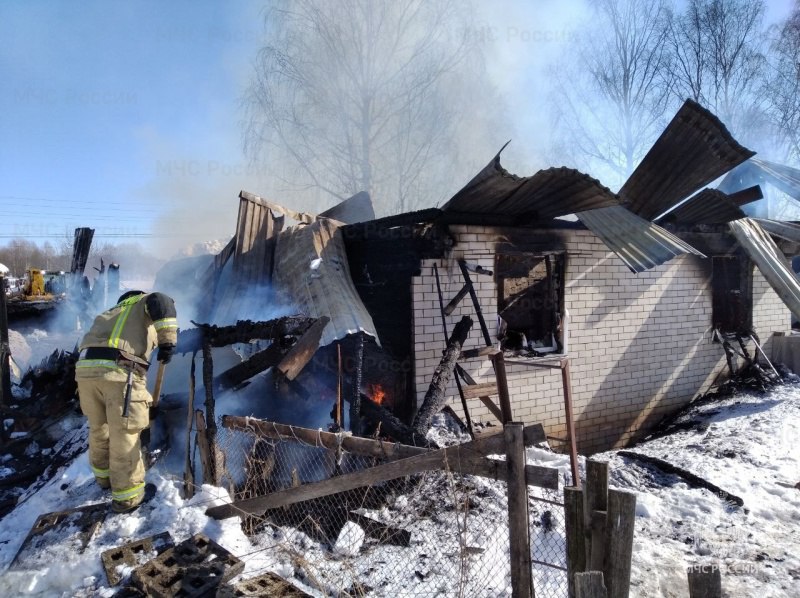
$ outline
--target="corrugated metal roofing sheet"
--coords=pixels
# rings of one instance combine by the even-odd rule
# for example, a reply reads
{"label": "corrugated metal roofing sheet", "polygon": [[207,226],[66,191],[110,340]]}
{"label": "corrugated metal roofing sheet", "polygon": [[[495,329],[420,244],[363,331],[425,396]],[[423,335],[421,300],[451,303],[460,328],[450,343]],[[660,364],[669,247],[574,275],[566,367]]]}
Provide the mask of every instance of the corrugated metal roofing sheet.
{"label": "corrugated metal roofing sheet", "polygon": [[706,188],[676,208],[664,217],[660,221],[690,224],[720,224],[743,218],[746,216],[739,206],[726,194],[716,189]]}
{"label": "corrugated metal roofing sheet", "polygon": [[500,152],[492,161],[442,207],[442,211],[451,214],[481,214],[515,218],[517,223],[522,224],[533,221],[543,221],[586,210],[616,205],[620,202],[616,195],[594,178],[570,168],[549,168],[538,172],[530,177],[519,177],[508,172],[500,164]]}
{"label": "corrugated metal roofing sheet", "polygon": [[694,101],[687,100],[619,192],[625,206],[636,214],[648,220],[656,218],[701,188],[752,156],[753,152],[742,146],[735,140],[717,117]]}
{"label": "corrugated metal roofing sheet", "polygon": [[781,299],[796,317],[800,319],[800,282],[792,270],[788,266],[786,258],[766,231],[755,220],[745,218],[728,223],[730,229],[743,248]]}
{"label": "corrugated metal roofing sheet", "polygon": [[702,253],[664,229],[634,214],[622,206],[613,206],[584,212],[576,214],[582,223],[604,241],[607,246],[619,256],[634,273],[641,272],[662,264],[680,254],[687,253],[705,257]]}
{"label": "corrugated metal roofing sheet", "polygon": [[793,242],[800,242],[800,228],[797,224],[766,219],[754,219],[753,220],[759,224],[762,228],[772,235]]}
{"label": "corrugated metal roofing sheet", "polygon": [[331,218],[338,221],[348,224],[352,224],[375,220],[374,208],[369,194],[362,191],[319,214],[319,217]]}
{"label": "corrugated metal roofing sheet", "polygon": [[800,201],[800,170],[789,166],[779,164],[765,160],[756,158],[753,158],[749,161],[763,173],[764,179],[795,199]]}
{"label": "corrugated metal roofing sheet", "polygon": [[274,291],[302,313],[312,317],[328,316],[330,321],[323,332],[320,347],[361,330],[378,340],[373,320],[360,298],[352,282],[340,223],[329,219],[321,219],[306,226],[294,226],[278,234],[275,252],[275,264],[272,278]]}

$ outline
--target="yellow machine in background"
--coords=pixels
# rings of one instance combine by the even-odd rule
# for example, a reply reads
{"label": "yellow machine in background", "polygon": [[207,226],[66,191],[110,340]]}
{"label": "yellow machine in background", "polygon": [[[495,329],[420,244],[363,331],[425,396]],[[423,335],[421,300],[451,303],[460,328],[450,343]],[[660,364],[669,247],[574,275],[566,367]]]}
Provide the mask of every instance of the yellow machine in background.
{"label": "yellow machine in background", "polygon": [[44,275],[42,270],[34,269],[27,270],[28,279],[28,283],[25,288],[24,294],[31,297],[44,296],[46,295],[45,286]]}

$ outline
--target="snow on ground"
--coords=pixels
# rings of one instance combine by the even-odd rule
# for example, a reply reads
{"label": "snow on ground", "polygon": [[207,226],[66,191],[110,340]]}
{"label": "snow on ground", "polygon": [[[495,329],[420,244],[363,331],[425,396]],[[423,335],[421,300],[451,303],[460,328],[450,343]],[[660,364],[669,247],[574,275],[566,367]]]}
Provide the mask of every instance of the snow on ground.
{"label": "snow on ground", "polygon": [[[683,479],[612,451],[594,456],[611,462],[611,486],[637,493],[637,510],[631,596],[660,597],[687,596],[686,568],[695,565],[719,566],[727,596],[800,596],[800,489],[800,453],[795,446],[800,430],[800,387],[778,387],[767,395],[744,394],[695,407],[682,418],[678,432],[642,443],[631,450],[669,461],[708,480],[745,501],[742,508],[707,490],[690,487]],[[458,590],[459,559],[467,551],[471,560],[500,573],[494,588],[470,595],[508,596],[510,589],[504,580],[507,569],[507,541],[497,543],[498,523],[504,520],[504,497],[498,482],[474,478],[471,496],[476,496],[469,533],[459,538],[458,511],[438,511],[433,517],[419,518],[419,508],[429,503],[433,509],[451,489],[445,475],[431,476],[407,495],[397,494],[384,508],[363,513],[410,530],[413,538],[432,538],[432,544],[414,542],[409,548],[364,545],[355,557],[346,556],[353,548],[341,545],[335,550],[293,528],[273,528],[252,540],[243,534],[237,518],[217,521],[205,517],[205,508],[229,500],[224,490],[207,486],[191,500],[183,501],[176,475],[156,467],[148,472],[148,480],[159,487],[155,500],[129,516],[109,516],[82,554],[63,542],[14,570],[7,569],[36,518],[43,513],[104,501],[108,497],[93,482],[86,456],[82,455],[40,491],[26,500],[0,522],[0,595],[110,596],[99,553],[124,542],[168,531],[177,543],[201,531],[247,562],[243,578],[272,570],[302,586],[297,558],[314,563],[331,591],[353,571],[375,591],[369,595],[413,595],[415,589],[453,594]],[[539,559],[554,548],[563,551],[563,536],[539,526],[549,515],[534,501],[533,557]],[[528,462],[569,471],[568,457],[533,447],[528,450]],[[544,595],[555,596],[563,581],[556,570],[536,569],[537,593],[542,583],[550,585]],[[388,566],[399,560],[405,565],[396,576]],[[349,530],[353,537],[365,542],[355,529]]]}
{"label": "snow on ground", "polygon": [[652,466],[609,452],[595,457],[610,460],[612,486],[637,492],[637,509],[631,594],[639,596],[688,596],[687,566],[717,566],[721,569],[723,589],[730,596],[757,596],[761,598],[800,595],[800,450],[796,445],[800,436],[800,387],[784,385],[766,395],[742,394],[692,409],[681,421],[687,429],[640,444],[631,450],[666,460],[711,482],[725,491],[744,499],[742,508],[708,490],[692,488],[677,476],[665,474]]}

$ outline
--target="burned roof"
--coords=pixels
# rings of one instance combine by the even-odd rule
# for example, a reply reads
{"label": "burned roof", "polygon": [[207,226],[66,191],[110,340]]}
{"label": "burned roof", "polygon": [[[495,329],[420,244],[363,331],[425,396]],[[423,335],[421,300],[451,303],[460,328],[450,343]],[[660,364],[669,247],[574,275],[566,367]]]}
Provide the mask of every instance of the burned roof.
{"label": "burned roof", "polygon": [[617,254],[635,274],[662,264],[680,254],[687,253],[705,257],[702,253],[661,227],[638,216],[621,206],[613,206],[576,214],[581,222],[601,239],[613,251]]}
{"label": "burned roof", "polygon": [[[735,200],[729,195],[717,189],[706,188],[673,210],[658,222],[671,222],[685,224],[721,224],[746,217],[746,215]],[[762,194],[758,193],[758,197],[748,200],[751,201],[759,198]]]}
{"label": "burned roof", "polygon": [[308,225],[291,227],[278,234],[274,254],[274,270],[272,274],[272,284],[275,292],[303,314],[316,318],[328,316],[330,321],[323,331],[320,347],[355,333],[363,332],[372,336],[379,342],[374,323],[353,284],[340,223],[329,219],[322,218]]}
{"label": "burned roof", "polygon": [[715,115],[692,100],[687,100],[656,141],[645,157],[620,190],[619,195],[628,209],[647,220],[652,220],[664,213],[698,190],[754,155],[752,151],[739,144]]}
{"label": "burned roof", "polygon": [[520,177],[510,173],[501,166],[499,153],[464,187],[443,206],[442,211],[454,215],[479,215],[506,221],[510,224],[525,224],[535,221],[544,221],[576,212],[616,205],[620,202],[617,196],[595,179],[574,169],[564,167],[541,170],[529,177]]}

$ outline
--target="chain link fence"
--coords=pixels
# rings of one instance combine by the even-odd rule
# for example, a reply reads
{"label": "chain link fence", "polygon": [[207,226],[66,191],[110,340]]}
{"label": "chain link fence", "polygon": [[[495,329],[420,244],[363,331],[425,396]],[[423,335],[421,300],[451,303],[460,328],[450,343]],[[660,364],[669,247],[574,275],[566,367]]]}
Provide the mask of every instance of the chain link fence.
{"label": "chain link fence", "polygon": [[[298,580],[312,595],[344,597],[355,596],[511,596],[506,483],[472,475],[461,475],[446,468],[377,483],[368,486],[271,509],[264,514],[242,516],[242,527],[257,550],[268,551],[275,563],[270,569],[288,579]],[[221,483],[236,501],[367,469],[386,461],[340,450],[330,450],[290,436],[268,438],[252,433],[220,428],[216,440],[226,460]],[[560,492],[529,487],[530,535],[536,597],[558,598],[567,597],[564,515]],[[247,576],[265,573],[248,570]]]}

